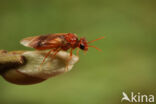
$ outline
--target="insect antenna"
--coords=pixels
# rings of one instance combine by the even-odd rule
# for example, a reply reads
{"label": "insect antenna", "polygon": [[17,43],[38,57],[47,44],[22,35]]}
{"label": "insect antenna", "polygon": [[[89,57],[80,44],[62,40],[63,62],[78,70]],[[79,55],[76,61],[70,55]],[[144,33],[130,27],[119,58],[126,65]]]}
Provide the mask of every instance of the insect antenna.
{"label": "insect antenna", "polygon": [[101,52],[102,50],[94,46],[88,45],[88,47],[92,47],[96,49]]}
{"label": "insect antenna", "polygon": [[93,42],[104,38],[105,37],[101,37],[101,38],[96,39],[89,42],[87,43],[89,44]]}

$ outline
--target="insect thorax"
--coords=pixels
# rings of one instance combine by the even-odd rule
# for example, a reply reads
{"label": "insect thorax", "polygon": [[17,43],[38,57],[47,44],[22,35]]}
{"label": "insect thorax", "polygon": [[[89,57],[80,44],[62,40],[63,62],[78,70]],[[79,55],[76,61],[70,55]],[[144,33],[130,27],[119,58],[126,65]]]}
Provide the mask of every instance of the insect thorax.
{"label": "insect thorax", "polygon": [[77,47],[78,45],[78,39],[76,35],[74,34],[69,33],[69,34],[64,35],[64,39],[62,47],[63,50],[68,50],[69,48],[73,48],[73,49]]}

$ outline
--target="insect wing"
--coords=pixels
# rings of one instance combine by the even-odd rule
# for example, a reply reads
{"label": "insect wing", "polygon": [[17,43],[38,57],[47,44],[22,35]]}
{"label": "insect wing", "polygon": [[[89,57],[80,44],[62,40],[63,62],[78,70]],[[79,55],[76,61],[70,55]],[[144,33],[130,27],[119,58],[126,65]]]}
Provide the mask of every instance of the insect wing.
{"label": "insect wing", "polygon": [[62,43],[62,39],[59,37],[62,35],[58,34],[50,34],[52,35],[48,35],[38,36],[30,37],[26,38],[21,41],[21,44],[27,47],[30,47],[38,49],[43,49],[44,50],[45,49],[56,48]]}
{"label": "insect wing", "polygon": [[27,47],[34,47],[29,44],[35,41],[37,41],[37,38],[40,36],[36,36],[32,37],[25,38],[19,42],[21,43],[21,44]]}

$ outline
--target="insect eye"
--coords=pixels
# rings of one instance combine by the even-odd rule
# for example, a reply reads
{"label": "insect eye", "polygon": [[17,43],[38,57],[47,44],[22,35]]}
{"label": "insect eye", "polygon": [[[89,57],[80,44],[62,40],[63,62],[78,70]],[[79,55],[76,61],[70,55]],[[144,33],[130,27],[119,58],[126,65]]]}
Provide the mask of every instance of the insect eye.
{"label": "insect eye", "polygon": [[84,50],[85,48],[86,47],[82,44],[80,44],[80,49]]}

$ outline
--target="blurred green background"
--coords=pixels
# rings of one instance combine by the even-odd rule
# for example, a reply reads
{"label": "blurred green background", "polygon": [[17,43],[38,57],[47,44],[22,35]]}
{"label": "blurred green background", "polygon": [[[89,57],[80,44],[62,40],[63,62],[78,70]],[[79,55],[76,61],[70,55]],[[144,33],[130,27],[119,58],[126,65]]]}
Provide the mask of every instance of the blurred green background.
{"label": "blurred green background", "polygon": [[80,60],[70,72],[57,76],[39,84],[25,86],[12,84],[7,82],[1,77],[0,80],[0,104],[121,104],[122,93],[123,91],[130,95],[130,92],[145,94],[151,94],[156,95],[156,59],[155,49],[156,41],[156,0],[0,0],[0,49],[10,50],[33,50],[19,44],[19,41],[23,38],[36,35],[52,33],[77,33],[79,37],[86,37],[87,40],[92,40],[105,35],[105,39],[100,40],[93,43],[92,44],[102,49],[104,52],[99,52],[91,47],[85,56],[82,51],[80,54]]}

